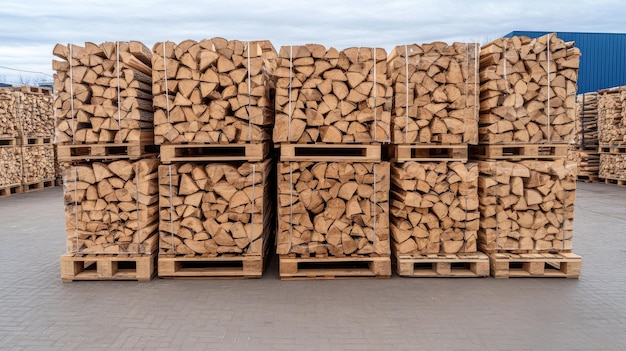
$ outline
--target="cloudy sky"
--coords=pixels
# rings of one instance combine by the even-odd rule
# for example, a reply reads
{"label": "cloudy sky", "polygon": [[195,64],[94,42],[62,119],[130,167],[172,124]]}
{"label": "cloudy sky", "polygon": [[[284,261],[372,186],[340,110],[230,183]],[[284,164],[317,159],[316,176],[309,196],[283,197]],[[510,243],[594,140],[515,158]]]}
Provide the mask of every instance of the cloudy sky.
{"label": "cloudy sky", "polygon": [[313,0],[309,1],[287,0],[223,0],[219,1],[169,0],[109,0],[105,1],[77,0],[3,0],[0,6],[0,82],[29,83],[51,78],[41,74],[13,71],[8,68],[51,74],[52,49],[56,43],[74,43],[133,40],[140,40],[150,47],[156,42],[168,40],[177,42],[187,39],[203,39],[217,36],[242,40],[270,39],[277,49],[282,45],[318,43],[339,48],[354,46],[378,46],[389,50],[396,45],[437,41],[487,42],[515,30],[611,32],[626,32],[626,1],[622,0],[400,0],[393,1],[375,0]]}

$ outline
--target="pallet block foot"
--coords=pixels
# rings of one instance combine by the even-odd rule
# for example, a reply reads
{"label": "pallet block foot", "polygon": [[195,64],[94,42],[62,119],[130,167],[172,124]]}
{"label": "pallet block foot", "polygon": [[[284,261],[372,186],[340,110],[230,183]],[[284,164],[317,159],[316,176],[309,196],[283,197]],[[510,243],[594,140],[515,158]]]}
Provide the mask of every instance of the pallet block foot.
{"label": "pallet block foot", "polygon": [[391,278],[391,261],[390,257],[327,257],[298,257],[286,255],[282,255],[279,260],[280,274],[280,280],[299,280],[322,279],[340,279],[363,278]]}
{"label": "pallet block foot", "polygon": [[404,277],[485,277],[489,276],[489,257],[481,252],[476,253],[456,254],[446,254],[414,256],[394,256],[394,264],[397,274]]}

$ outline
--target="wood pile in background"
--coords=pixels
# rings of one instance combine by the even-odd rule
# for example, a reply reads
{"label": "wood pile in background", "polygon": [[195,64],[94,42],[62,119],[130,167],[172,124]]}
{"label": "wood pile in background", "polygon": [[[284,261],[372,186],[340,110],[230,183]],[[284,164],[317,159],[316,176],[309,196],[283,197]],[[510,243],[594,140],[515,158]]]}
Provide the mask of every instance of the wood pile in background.
{"label": "wood pile in background", "polygon": [[575,129],[575,109],[580,50],[575,47],[573,42],[564,42],[553,33],[534,39],[523,37],[501,38],[483,46],[480,52],[480,98],[479,141],[492,144],[505,143],[536,143],[540,142],[559,143],[568,143],[574,139]]}
{"label": "wood pile in background", "polygon": [[577,96],[576,115],[576,131],[574,141],[574,145],[583,149],[597,149],[599,144],[598,133],[598,114],[599,110],[598,101],[598,95],[595,91],[590,93],[580,94]]}
{"label": "wood pile in background", "polygon": [[253,141],[262,141],[271,139],[271,127],[274,121],[273,80],[272,75],[276,54],[270,42],[247,42],[217,38],[199,41],[187,40],[179,43],[163,42],[154,45],[152,57],[153,71],[152,71],[155,114],[154,122],[156,143],[241,143]]}
{"label": "wood pile in background", "polygon": [[394,91],[392,115],[392,142],[396,144],[419,143],[438,143],[445,144],[476,143],[478,139],[478,43],[454,43],[450,45],[442,42],[434,42],[429,44],[396,46],[388,56],[388,71]]}
{"label": "wood pile in background", "polygon": [[277,254],[282,255],[292,254],[303,257],[385,256],[390,256],[389,225],[389,193],[390,187],[388,162],[278,162],[278,207]]}
{"label": "wood pile in background", "polygon": [[62,167],[64,188],[64,196],[66,228],[67,252],[73,254],[151,254],[158,248],[158,177],[157,173],[159,162],[156,158],[136,161],[121,160],[110,162],[83,162],[74,164],[64,163]]}
{"label": "wood pile in background", "polygon": [[[626,152],[612,152],[608,153],[600,153],[599,168],[598,174],[600,178],[622,180],[626,180]],[[626,149],[622,150],[626,151]]]}
{"label": "wood pile in background", "polygon": [[598,121],[599,145],[622,145],[626,144],[626,86],[612,88],[598,91]]}
{"label": "wood pile in background", "polygon": [[568,152],[567,160],[571,161],[575,163],[577,167],[577,180],[585,180],[593,182],[597,180],[599,173],[601,154],[596,150],[585,150],[580,148],[576,148]]}
{"label": "wood pile in background", "polygon": [[273,161],[269,160],[261,162],[176,163],[172,165],[159,166],[160,256],[167,255],[215,257],[225,254],[252,255],[264,256],[269,243],[269,239],[273,229],[273,203],[271,191]]}
{"label": "wood pile in background", "polygon": [[530,252],[567,251],[572,249],[573,226],[576,177],[575,164],[560,159],[551,161],[525,160],[517,162],[497,161],[478,161],[480,174],[478,181],[478,192],[481,212],[480,227],[478,234],[480,249],[485,252]]}
{"label": "wood pile in background", "polygon": [[282,46],[279,52],[276,73],[276,120],[273,135],[274,142],[310,143],[358,143],[387,142],[391,140],[390,130],[391,108],[393,92],[390,81],[387,77],[386,52],[383,48],[350,48],[340,51],[315,44],[299,46]]}
{"label": "wood pile in background", "polygon": [[391,168],[392,189],[391,194],[391,223],[392,245],[395,255],[402,256],[406,255],[472,253],[477,251],[477,233],[479,226],[478,193],[478,167],[476,163],[450,162],[407,162],[400,164],[393,164]]}
{"label": "wood pile in background", "polygon": [[23,183],[29,183],[40,182],[46,180],[53,180],[56,176],[55,161],[54,148],[53,144],[46,144],[44,145],[32,145],[22,146],[23,172]]}
{"label": "wood pile in background", "polygon": [[66,45],[56,44],[52,53],[63,61],[53,60],[52,66],[55,71],[54,88],[57,97],[55,101],[56,129],[56,139],[58,143],[110,143],[135,142],[141,140],[141,131],[153,129],[153,118],[151,52],[144,44],[136,41],[128,42],[107,42],[96,44],[87,42],[84,46],[70,44]]}
{"label": "wood pile in background", "polygon": [[22,173],[23,175],[22,162],[21,147],[14,145],[0,146],[0,187],[14,186],[22,183]]}
{"label": "wood pile in background", "polygon": [[0,137],[17,138],[21,131],[20,120],[18,114],[18,98],[12,88],[0,88]]}

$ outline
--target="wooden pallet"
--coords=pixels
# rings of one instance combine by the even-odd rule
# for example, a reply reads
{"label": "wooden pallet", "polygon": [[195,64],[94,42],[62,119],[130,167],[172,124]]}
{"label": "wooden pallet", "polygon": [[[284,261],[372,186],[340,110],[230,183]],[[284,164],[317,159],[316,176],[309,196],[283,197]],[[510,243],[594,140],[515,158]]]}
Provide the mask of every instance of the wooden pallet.
{"label": "wooden pallet", "polygon": [[494,144],[492,145],[470,145],[469,150],[470,158],[482,160],[511,160],[534,159],[541,159],[552,160],[560,158],[566,158],[569,146],[568,144]]}
{"label": "wooden pallet", "polygon": [[158,274],[159,278],[183,278],[187,279],[194,278],[261,278],[264,270],[264,259],[262,255],[224,255],[215,257],[159,255],[158,262]]}
{"label": "wooden pallet", "polygon": [[619,186],[626,186],[626,179],[608,178],[601,178],[604,179],[604,184],[611,184]]}
{"label": "wooden pallet", "polygon": [[431,161],[435,162],[444,161],[455,161],[466,162],[468,159],[468,148],[467,144],[460,144],[456,145],[392,145],[390,148],[390,158],[396,162],[419,161]]}
{"label": "wooden pallet", "polygon": [[317,162],[348,161],[361,162],[368,161],[377,162],[382,160],[382,148],[380,144],[291,144],[283,143],[280,147],[280,161],[304,161]]}
{"label": "wooden pallet", "polygon": [[116,143],[84,144],[58,145],[57,152],[58,161],[76,161],[94,159],[99,160],[128,159],[132,160],[150,157],[158,155],[158,146],[153,145],[151,141],[147,142],[139,141],[141,142]]}
{"label": "wooden pallet", "polygon": [[626,145],[600,145],[598,148],[598,152],[600,153],[621,154],[625,154],[626,152]]}
{"label": "wooden pallet", "polygon": [[52,91],[50,88],[31,86],[23,86],[19,88],[19,91],[27,93],[42,94],[47,95],[51,95]]}
{"label": "wooden pallet", "polygon": [[52,144],[54,139],[53,137],[47,136],[49,137],[29,136],[25,136],[20,138],[21,145],[25,146],[40,145],[45,145]]}
{"label": "wooden pallet", "polygon": [[4,185],[0,186],[0,197],[4,197],[16,194],[22,193],[24,188],[22,184],[20,183],[21,184],[16,184]]}
{"label": "wooden pallet", "polygon": [[577,177],[577,181],[579,181],[591,183],[595,183],[600,182],[600,180],[599,176],[585,175],[578,174]]}
{"label": "wooden pallet", "polygon": [[168,164],[175,162],[213,161],[249,161],[253,162],[265,160],[270,150],[270,142],[265,142],[256,144],[165,144],[161,145],[161,163]]}
{"label": "wooden pallet", "polygon": [[52,178],[48,179],[35,182],[24,183],[23,186],[23,191],[26,192],[30,192],[56,186],[56,178]]}
{"label": "wooden pallet", "polygon": [[393,262],[398,275],[406,277],[485,277],[489,276],[489,257],[480,251],[475,253],[457,254],[439,254],[415,256],[402,256],[398,257],[394,255]]}
{"label": "wooden pallet", "polygon": [[0,147],[10,147],[19,146],[19,143],[17,138],[13,137],[0,137]]}
{"label": "wooden pallet", "polygon": [[156,274],[156,261],[157,255],[156,252],[151,254],[107,254],[95,255],[65,254],[61,256],[61,277],[63,282],[69,282],[83,280],[125,280],[150,281]]}
{"label": "wooden pallet", "polygon": [[497,278],[522,277],[550,277],[579,278],[581,270],[581,266],[582,260],[581,256],[571,253],[560,253],[550,254],[548,253],[538,254],[489,253],[491,275]]}
{"label": "wooden pallet", "polygon": [[279,259],[280,280],[301,280],[324,279],[376,278],[391,278],[391,257],[310,257],[304,258],[291,255],[281,255]]}

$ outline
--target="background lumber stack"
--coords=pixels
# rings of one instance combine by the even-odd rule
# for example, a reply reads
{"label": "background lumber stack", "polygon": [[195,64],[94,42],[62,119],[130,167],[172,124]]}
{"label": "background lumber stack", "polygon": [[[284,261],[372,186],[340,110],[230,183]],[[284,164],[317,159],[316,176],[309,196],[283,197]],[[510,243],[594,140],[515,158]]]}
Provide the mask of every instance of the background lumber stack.
{"label": "background lumber stack", "polygon": [[450,45],[442,42],[436,42],[428,44],[396,46],[388,56],[388,71],[394,90],[392,116],[392,139],[395,144],[430,143],[449,144],[476,143],[478,139],[478,43],[454,43]]}
{"label": "background lumber stack", "polygon": [[156,43],[153,48],[153,85],[155,116],[155,140],[157,144],[176,143],[218,143],[222,144],[235,143],[260,142],[271,139],[271,128],[274,122],[273,81],[272,72],[275,65],[275,51],[269,42],[247,42],[217,38],[199,41],[187,40],[177,44],[170,42]]}
{"label": "background lumber stack", "polygon": [[20,134],[21,130],[20,121],[18,114],[18,106],[19,104],[18,97],[11,88],[0,88],[0,138],[17,138]]}
{"label": "background lumber stack", "polygon": [[258,278],[262,276],[275,228],[274,210],[275,185],[274,164],[270,155],[272,126],[274,122],[274,79],[272,74],[276,65],[276,51],[269,41],[247,42],[214,38],[200,41],[187,40],[177,44],[170,42],[157,43],[153,49],[153,85],[155,113],[155,140],[161,147],[161,158],[164,165],[159,168],[160,226],[159,277],[229,277]]}
{"label": "background lumber stack", "polygon": [[598,150],[599,143],[598,140],[598,113],[599,109],[598,102],[598,95],[595,91],[590,93],[582,94],[577,95],[576,120],[576,132],[572,148],[568,154],[568,160],[575,161],[577,165],[577,179],[592,182],[597,182],[599,169],[600,157]]}
{"label": "background lumber stack", "polygon": [[22,193],[23,188],[22,181],[23,177],[22,176],[23,171],[22,166],[21,146],[17,145],[17,142],[15,138],[9,138],[5,139],[0,139],[0,197],[2,197],[18,193]]}
{"label": "background lumber stack", "polygon": [[[52,53],[63,61],[52,60],[55,72],[55,112],[57,121],[56,138],[60,155],[74,155],[77,149],[74,145],[98,143],[118,147],[133,145],[153,145],[153,124],[151,51],[142,43],[135,41],[128,42],[107,42],[96,44],[87,42],[84,46],[71,44],[65,45],[57,44]],[[84,152],[98,156],[99,151],[88,148],[80,148]],[[142,156],[145,150],[134,151],[134,156]],[[105,153],[111,149],[105,149]]]}
{"label": "background lumber stack", "polygon": [[606,183],[611,183],[621,185],[626,185],[626,86],[622,86],[614,88],[602,90],[598,92],[599,96],[598,126],[600,143],[599,148],[600,156],[599,177],[604,179]]}
{"label": "background lumber stack", "polygon": [[63,281],[87,280],[150,280],[156,273],[156,262],[158,242],[158,167],[160,163],[154,152],[151,70],[151,52],[143,43],[132,41],[128,42],[105,42],[101,44],[85,43],[85,47],[71,44],[55,46],[53,54],[65,61],[53,61],[53,67],[56,71],[54,84],[57,97],[55,101],[57,150],[63,176],[66,222],[67,253],[61,256],[61,273]]}
{"label": "background lumber stack", "polygon": [[286,142],[297,143],[360,143],[387,142],[391,141],[390,128],[392,93],[391,84],[387,77],[386,52],[383,48],[350,48],[340,51],[334,48],[326,49],[323,45],[309,44],[301,46],[282,46],[279,52],[276,73],[276,123],[273,136],[274,143]]}

